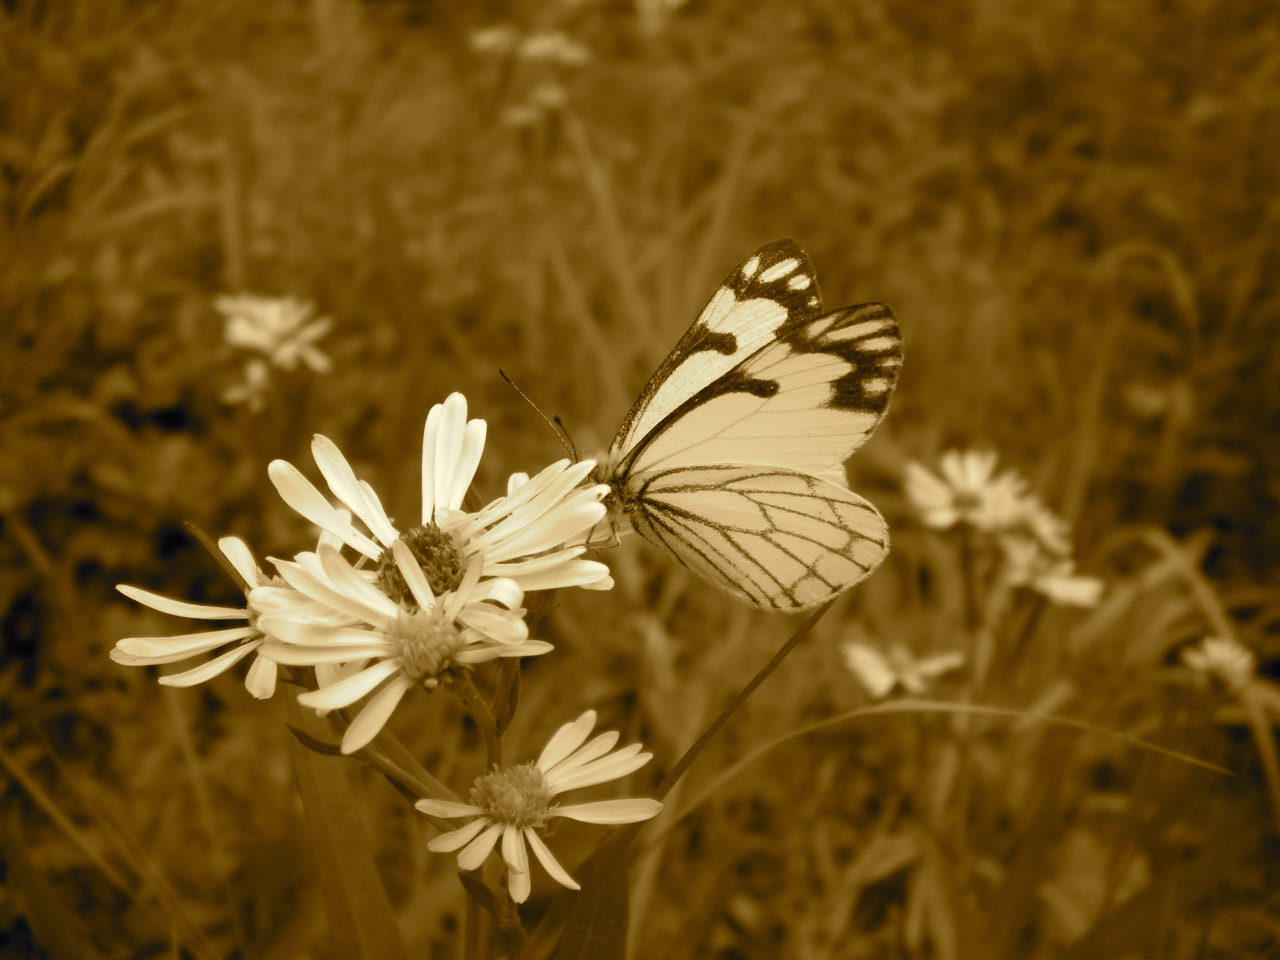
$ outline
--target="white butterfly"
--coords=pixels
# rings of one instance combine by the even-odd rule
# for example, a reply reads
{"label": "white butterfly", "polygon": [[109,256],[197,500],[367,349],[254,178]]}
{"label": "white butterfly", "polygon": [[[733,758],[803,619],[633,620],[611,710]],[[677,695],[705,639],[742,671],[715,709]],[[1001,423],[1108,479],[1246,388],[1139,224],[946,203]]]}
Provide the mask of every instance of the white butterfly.
{"label": "white butterfly", "polygon": [[888,551],[888,530],[876,507],[848,489],[843,461],[864,442],[885,413],[902,362],[901,342],[892,310],[875,302],[824,313],[810,259],[793,240],[782,239],[761,248],[731,273],[668,357],[662,362],[625,418],[595,476],[611,487],[611,519],[616,530],[624,514],[635,531],[713,584],[761,608],[791,611],[816,606],[868,576]]}

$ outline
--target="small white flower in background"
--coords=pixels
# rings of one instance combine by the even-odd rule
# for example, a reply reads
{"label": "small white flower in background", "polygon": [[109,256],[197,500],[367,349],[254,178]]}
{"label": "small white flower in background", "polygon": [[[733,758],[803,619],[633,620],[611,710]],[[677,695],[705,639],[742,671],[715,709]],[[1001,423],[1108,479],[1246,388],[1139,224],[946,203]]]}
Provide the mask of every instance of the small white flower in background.
{"label": "small white flower in background", "polygon": [[573,890],[580,887],[558,862],[538,833],[558,816],[589,823],[620,824],[652,819],[661,809],[660,802],[650,799],[617,799],[562,806],[553,802],[560,793],[625,777],[648,762],[652,757],[637,743],[611,753],[619,738],[618,731],[604,733],[585,743],[596,722],[596,711],[589,711],[554,734],[537,761],[490,772],[475,781],[468,804],[430,799],[418,800],[416,808],[429,815],[445,818],[475,817],[467,826],[434,838],[427,847],[436,852],[458,851],[458,867],[466,872],[479,868],[501,840],[501,855],[507,870],[509,894],[516,903],[524,903],[531,891],[529,848],[555,881]]}
{"label": "small white flower in background", "polygon": [[551,644],[530,640],[520,604],[523,595],[519,586],[507,578],[480,579],[480,564],[470,564],[457,588],[436,596],[423,569],[402,540],[393,542],[391,552],[406,595],[393,600],[363,573],[352,567],[332,546],[322,545],[315,554],[301,554],[293,561],[273,560],[285,582],[316,603],[316,609],[335,611],[349,621],[343,625],[316,619],[307,609],[289,608],[262,617],[259,624],[272,638],[262,652],[280,663],[312,666],[353,665],[327,676],[319,673],[320,689],[298,695],[299,703],[324,712],[347,706],[372,693],[344,733],[342,753],[357,751],[377,735],[407,691],[418,684],[431,690],[457,670],[500,657],[539,655],[552,649]]}
{"label": "small white flower in background", "polygon": [[291,297],[273,298],[248,294],[218,296],[214,303],[225,319],[224,338],[232,346],[262,354],[272,365],[285,370],[294,370],[301,363],[318,373],[327,373],[331,366],[329,358],[314,345],[331,328],[331,318],[313,319],[314,305]]}
{"label": "small white flower in background", "polygon": [[886,653],[872,645],[852,640],[841,646],[841,653],[845,664],[872,698],[879,699],[887,696],[897,688],[913,695],[924,694],[933,679],[960,668],[964,662],[964,655],[956,650],[917,659],[907,647],[895,643]]}
{"label": "small white flower in background", "polygon": [[376,564],[389,592],[404,595],[403,585],[389,551],[393,543],[401,539],[424,568],[434,594],[443,594],[457,585],[473,562],[482,564],[480,576],[512,578],[524,591],[572,586],[606,589],[613,584],[604,563],[582,559],[584,545],[564,546],[589,531],[607,512],[602,500],[609,489],[604,485],[582,486],[595,463],[559,461],[473,515],[459,509],[481,459],[487,431],[485,420],[466,420],[467,406],[463,394],[455,393],[429,411],[425,426],[422,460],[422,524],[402,533],[389,519],[372,487],[358,479],[336,445],[321,435],[311,444],[314,458],[333,495],[364,523],[372,538],[359,530],[292,465],[280,460],[271,462],[268,473],[284,500],[300,514]]}
{"label": "small white flower in background", "polygon": [[1013,472],[996,475],[996,453],[988,451],[952,451],[943,454],[939,462],[940,476],[914,461],[907,465],[904,487],[908,497],[920,513],[924,523],[932,528],[945,529],[964,523],[981,530],[992,531],[1009,525],[1021,517],[1026,481]]}
{"label": "small white flower in background", "polygon": [[[246,620],[242,626],[206,632],[166,637],[132,637],[119,640],[110,652],[111,659],[123,665],[137,666],[173,663],[206,653],[229,644],[236,644],[232,649],[188,671],[159,677],[160,684],[178,687],[192,686],[218,676],[246,657],[260,652],[266,638],[257,623],[261,616],[296,601],[280,593],[251,597],[256,585],[271,583],[258,568],[246,544],[238,538],[228,536],[218,541],[218,548],[250,587],[246,607],[229,607],[187,603],[124,584],[117,585],[117,591],[133,600],[160,612],[202,620]],[[276,662],[259,654],[250,668],[244,684],[251,694],[260,699],[269,698],[275,691],[277,675]]]}
{"label": "small white flower in background", "polygon": [[226,388],[223,393],[223,401],[232,405],[244,404],[255,410],[260,409],[270,383],[271,366],[291,372],[301,364],[318,373],[327,373],[331,368],[331,361],[316,345],[316,341],[327,333],[333,323],[329,318],[313,319],[314,305],[292,298],[271,298],[248,294],[219,296],[214,305],[225,318],[224,338],[230,346],[257,354],[246,360],[243,380]]}
{"label": "small white flower in background", "polygon": [[1008,534],[999,539],[1006,565],[1006,575],[1013,586],[1024,587],[1035,591],[1056,603],[1082,607],[1097,606],[1104,586],[1100,579],[1074,573],[1074,563],[1070,558],[1048,553],[1039,539],[1021,534]]}
{"label": "small white flower in background", "polygon": [[531,34],[524,38],[519,47],[519,56],[528,61],[555,63],[565,66],[580,66],[590,59],[590,51],[559,30]]}
{"label": "small white flower in background", "polygon": [[514,27],[508,24],[502,24],[473,31],[469,37],[469,45],[474,52],[490,54],[506,54],[514,50],[519,40],[519,33]]}
{"label": "small white flower in background", "polygon": [[1203,677],[1215,679],[1237,695],[1253,680],[1256,672],[1256,657],[1253,651],[1231,637],[1207,636],[1196,646],[1184,648],[1181,653],[1182,663]]}

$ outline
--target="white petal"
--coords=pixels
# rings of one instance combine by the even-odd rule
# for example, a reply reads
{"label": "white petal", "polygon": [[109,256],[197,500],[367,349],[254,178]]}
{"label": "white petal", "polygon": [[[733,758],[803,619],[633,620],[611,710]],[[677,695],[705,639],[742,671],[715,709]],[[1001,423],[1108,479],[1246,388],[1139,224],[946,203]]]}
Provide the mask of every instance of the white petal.
{"label": "white petal", "polygon": [[521,903],[526,901],[531,890],[531,877],[529,869],[528,853],[523,841],[520,828],[512,824],[504,826],[503,834],[502,855],[508,871],[507,881],[508,891],[514,902]]}
{"label": "white petal", "polygon": [[118,584],[116,588],[123,595],[135,601],[158,611],[187,618],[216,620],[221,619],[248,619],[248,611],[242,607],[230,607],[193,604],[169,598],[126,584]]}
{"label": "white petal", "polygon": [[524,620],[508,611],[483,603],[472,603],[467,605],[459,612],[458,621],[483,633],[494,640],[505,643],[513,643],[520,642],[528,638],[528,625]]}
{"label": "white petal", "polygon": [[392,551],[396,564],[419,608],[427,612],[434,607],[435,598],[428,581],[420,565],[405,542],[398,539],[392,544]]}
{"label": "white petal", "polygon": [[394,658],[377,662],[358,673],[329,686],[298,695],[298,702],[308,707],[323,709],[333,709],[346,706],[362,697],[401,669],[400,661]]}
{"label": "white petal", "polygon": [[[477,869],[484,861],[492,851],[503,830],[503,825],[489,821],[485,829],[459,853],[457,863],[462,870],[470,870]],[[487,822],[481,819],[481,823]]]}
{"label": "white petal", "polygon": [[589,588],[607,589],[613,585],[608,566],[598,561],[588,560],[573,560],[558,567],[531,574],[520,573],[510,574],[526,591],[556,589],[574,586]]}
{"label": "white petal", "polygon": [[471,601],[491,600],[510,610],[515,610],[522,602],[524,592],[520,585],[513,580],[502,577],[496,577],[477,584],[470,596]]}
{"label": "white petal", "polygon": [[146,637],[124,638],[118,641],[113,649],[123,651],[136,661],[143,660],[156,664],[176,662],[217,648],[233,642],[253,637],[258,631],[247,625],[239,628],[169,637]]}
{"label": "white petal", "polygon": [[372,657],[389,655],[395,650],[392,643],[384,641],[376,644],[350,644],[316,645],[287,643],[268,643],[263,646],[262,651],[264,656],[278,663],[289,665],[312,666],[328,663],[344,663]]}
{"label": "white petal", "polygon": [[[619,731],[606,731],[597,736],[552,768],[556,774],[567,774],[609,753],[617,743],[621,735]],[[639,745],[633,745],[637,748],[634,752],[638,752]]]}
{"label": "white petal", "polygon": [[856,642],[851,642],[844,645],[841,651],[845,664],[872,697],[878,699],[887,695],[897,681],[897,675],[884,655],[878,650],[868,645]]}
{"label": "white petal", "polygon": [[532,828],[526,828],[523,833],[529,845],[537,859],[552,877],[563,886],[575,890],[580,889],[580,885],[565,871],[542,840]]}
{"label": "white petal", "polygon": [[226,671],[254,650],[255,646],[250,643],[232,650],[197,667],[182,673],[159,677],[159,682],[165,686],[186,687],[201,683]]}
{"label": "white petal", "polygon": [[327,500],[295,467],[283,460],[274,460],[268,467],[269,477],[286,503],[302,516],[375,561],[381,554],[381,548],[376,543],[360,532],[338,511]]}
{"label": "white petal", "polygon": [[546,774],[549,787],[557,793],[618,779],[624,777],[648,763],[652,758],[652,754],[631,752],[640,745],[633,745],[605,758],[600,759],[562,776],[556,770]]}
{"label": "white petal", "polygon": [[237,537],[225,537],[218,540],[219,549],[232,565],[250,588],[258,583],[258,574],[257,565],[250,550],[243,540]]}
{"label": "white petal", "polygon": [[432,468],[434,476],[435,508],[449,508],[453,479],[465,437],[466,415],[466,400],[460,393],[453,393],[446,399],[439,419],[434,446]]}
{"label": "white petal", "polygon": [[561,727],[549,740],[535,765],[545,773],[568,756],[581,745],[594,727],[598,716],[594,710],[588,710],[576,720]]}
{"label": "white petal", "polygon": [[413,683],[401,675],[394,677],[368,701],[351,723],[343,737],[341,749],[344,754],[349,754],[364,746],[375,737],[385,724],[403,696]]}
{"label": "white petal", "polygon": [[440,421],[443,415],[443,405],[438,404],[431,407],[424,425],[422,456],[422,524],[433,523],[436,500],[435,471],[434,464],[435,460],[436,438],[438,434]]}
{"label": "white petal", "polygon": [[477,419],[466,424],[464,440],[453,478],[452,492],[448,502],[449,507],[453,509],[460,508],[473,479],[483,453],[487,428],[486,421]]}
{"label": "white petal", "polygon": [[265,656],[257,656],[251,665],[246,676],[245,683],[246,688],[256,699],[269,699],[274,693],[277,685],[278,671],[276,662]]}
{"label": "white petal", "polygon": [[312,452],[317,465],[334,495],[359,517],[385,547],[399,536],[378,503],[371,501],[366,492],[367,486],[361,484],[338,447],[326,437],[318,434],[313,438]]}
{"label": "white petal", "polygon": [[336,549],[326,546],[318,547],[317,554],[320,558],[324,572],[335,589],[359,602],[370,610],[374,610],[387,621],[393,620],[399,615],[399,607],[389,598],[355,571]]}
{"label": "white petal", "polygon": [[655,800],[643,798],[631,798],[562,806],[557,807],[552,815],[565,817],[582,822],[601,824],[619,824],[643,821],[655,816],[662,810],[662,804]]}
{"label": "white petal", "polygon": [[427,815],[443,818],[455,818],[465,816],[478,816],[484,813],[483,808],[475,805],[431,798],[425,798],[415,802],[415,808]]}
{"label": "white petal", "polygon": [[428,849],[433,852],[451,852],[469,844],[472,840],[493,822],[487,817],[481,817],[456,830],[442,834],[432,839],[428,844]]}

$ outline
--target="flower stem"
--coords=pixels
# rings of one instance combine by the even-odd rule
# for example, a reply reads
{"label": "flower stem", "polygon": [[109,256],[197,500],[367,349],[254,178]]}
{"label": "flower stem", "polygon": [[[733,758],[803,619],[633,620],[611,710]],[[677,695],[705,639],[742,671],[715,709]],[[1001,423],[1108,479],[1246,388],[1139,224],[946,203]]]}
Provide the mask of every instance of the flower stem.
{"label": "flower stem", "polygon": [[826,614],[834,602],[834,597],[816,610],[734,698],[688,749],[658,786],[653,795],[654,799],[661,800],[693,763],[712,738],[742,704],[781,663],[808,633],[821,617]]}
{"label": "flower stem", "polygon": [[479,729],[485,741],[487,760],[486,768],[490,769],[501,764],[501,743],[493,713],[480,695],[473,682],[469,671],[459,671],[448,687],[462,704]]}

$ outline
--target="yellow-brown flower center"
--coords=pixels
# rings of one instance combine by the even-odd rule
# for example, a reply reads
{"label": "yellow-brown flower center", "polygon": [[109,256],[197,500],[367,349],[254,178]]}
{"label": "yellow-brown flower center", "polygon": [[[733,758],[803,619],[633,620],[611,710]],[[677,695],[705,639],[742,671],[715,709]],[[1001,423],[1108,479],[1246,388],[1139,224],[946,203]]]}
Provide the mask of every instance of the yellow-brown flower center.
{"label": "yellow-brown flower center", "polygon": [[[413,528],[400,538],[406,545],[424,573],[434,596],[438,597],[457,588],[462,581],[465,568],[460,544],[454,536],[441,530],[433,523]],[[403,605],[412,605],[414,600],[396,563],[392,551],[387,548],[380,558],[377,573],[377,583],[390,598]]]}
{"label": "yellow-brown flower center", "polygon": [[534,763],[527,763],[491,772],[477,779],[470,793],[470,802],[483,808],[499,823],[538,829],[544,828],[555,808],[551,801],[553,796],[542,772]]}

